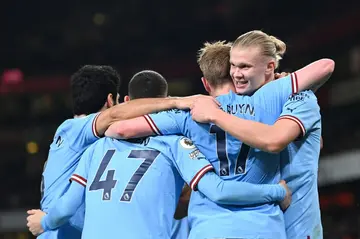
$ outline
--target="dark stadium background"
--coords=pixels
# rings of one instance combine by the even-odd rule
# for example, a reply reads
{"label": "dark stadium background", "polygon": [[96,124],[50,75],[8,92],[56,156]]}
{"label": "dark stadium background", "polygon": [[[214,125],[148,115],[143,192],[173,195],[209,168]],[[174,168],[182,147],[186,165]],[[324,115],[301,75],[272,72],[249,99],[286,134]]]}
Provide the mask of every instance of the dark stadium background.
{"label": "dark stadium background", "polygon": [[359,190],[360,164],[360,1],[346,1],[325,0],[311,1],[226,0],[168,1],[163,0],[99,1],[33,1],[15,0],[1,3],[0,12],[0,150],[0,178],[1,182],[0,201],[0,238],[32,238],[26,232],[25,209],[38,208],[40,181],[43,164],[47,157],[48,147],[56,128],[63,120],[72,116],[68,90],[70,74],[85,64],[110,64],[118,69],[122,77],[121,96],[125,95],[130,77],[139,70],[152,69],[162,73],[170,83],[170,95],[185,95],[204,92],[200,80],[201,75],[196,63],[196,52],[204,41],[223,40],[233,40],[248,30],[259,29],[278,37],[288,43],[288,50],[280,67],[280,71],[291,71],[321,57],[330,57],[336,61],[336,68],[332,78],[317,94],[322,109],[324,148],[321,153],[319,173],[324,239],[351,239],[360,238]]}

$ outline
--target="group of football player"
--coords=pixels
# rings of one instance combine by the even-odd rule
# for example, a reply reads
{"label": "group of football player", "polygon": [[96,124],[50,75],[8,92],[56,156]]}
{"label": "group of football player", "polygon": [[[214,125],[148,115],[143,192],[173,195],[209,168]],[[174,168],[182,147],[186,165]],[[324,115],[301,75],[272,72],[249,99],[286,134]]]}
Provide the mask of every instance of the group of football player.
{"label": "group of football player", "polygon": [[312,239],[323,238],[317,183],[319,154],[322,146],[320,109],[314,92],[328,80],[334,70],[335,62],[330,59],[320,59],[292,73],[276,73],[287,45],[282,41],[261,31],[255,30],[240,35],[234,42],[220,41],[206,44],[199,50],[197,62],[203,75],[201,81],[209,96],[168,97],[168,85],[166,79],[156,71],[146,70],[136,73],[129,82],[128,93],[124,98],[124,103],[119,104],[120,76],[111,66],[86,65],[72,75],[71,84],[74,118],[64,121],[57,129],[52,142],[42,176],[42,196],[40,209],[28,210],[27,225],[31,233],[39,238],[75,239],[80,238],[114,238],[243,239]]}

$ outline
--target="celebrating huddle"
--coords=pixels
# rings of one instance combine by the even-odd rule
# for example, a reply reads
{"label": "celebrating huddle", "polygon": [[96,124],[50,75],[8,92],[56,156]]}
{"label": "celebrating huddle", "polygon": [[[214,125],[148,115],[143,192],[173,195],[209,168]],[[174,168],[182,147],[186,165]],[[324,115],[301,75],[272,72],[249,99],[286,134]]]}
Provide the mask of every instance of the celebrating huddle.
{"label": "celebrating huddle", "polygon": [[[202,82],[210,96],[167,97],[168,89],[166,80],[155,71],[142,71],[134,75],[128,85],[128,94],[122,104],[118,104],[120,79],[115,70],[107,66],[84,66],[72,76],[72,93],[75,117],[62,123],[55,133],[43,174],[41,210],[29,210],[28,225],[30,231],[39,238],[137,238],[246,239],[260,238],[273,239],[308,239],[323,238],[317,187],[318,162],[321,145],[321,120],[320,111],[314,92],[329,79],[334,69],[334,62],[329,59],[318,60],[290,74],[275,74],[287,46],[282,41],[261,31],[251,31],[240,36],[232,43],[221,42],[205,43],[198,56],[198,63],[203,75]],[[178,202],[180,207],[188,208],[182,229],[171,231],[177,224],[174,216]],[[179,199],[185,184],[192,188],[189,202]]]}

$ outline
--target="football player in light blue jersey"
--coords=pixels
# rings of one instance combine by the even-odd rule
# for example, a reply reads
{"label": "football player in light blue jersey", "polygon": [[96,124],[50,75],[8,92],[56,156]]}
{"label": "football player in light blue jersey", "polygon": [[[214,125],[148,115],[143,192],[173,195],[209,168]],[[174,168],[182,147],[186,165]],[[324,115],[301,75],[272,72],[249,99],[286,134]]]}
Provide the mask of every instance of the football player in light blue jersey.
{"label": "football player in light blue jersey", "polygon": [[248,193],[247,187],[256,188],[258,192],[262,191],[265,196],[259,202],[283,200],[287,190],[281,185],[254,185],[244,182],[224,181],[212,171],[212,166],[188,138],[173,135],[143,138],[134,140],[132,142],[103,138],[91,145],[84,153],[81,158],[78,166],[71,178],[73,182],[67,192],[58,201],[55,207],[49,209],[47,214],[38,212],[29,219],[30,224],[34,218],[41,218],[41,230],[29,226],[34,233],[56,228],[67,221],[85,200],[85,219],[82,238],[100,238],[109,239],[115,236],[138,239],[151,238],[166,239],[170,238],[174,214],[179,197],[185,181],[194,190],[198,189],[210,198],[218,203],[238,204],[255,202]]}
{"label": "football player in light blue jersey", "polygon": [[[117,104],[119,96],[118,91],[120,83],[120,79],[116,71],[112,68],[108,66],[93,66],[89,65],[81,68],[72,76],[71,83],[72,95],[74,107],[74,118],[67,120],[60,125],[56,131],[50,148],[47,162],[45,164],[41,186],[42,191],[41,208],[45,212],[54,205],[59,198],[66,192],[70,185],[68,179],[72,174],[75,169],[82,154],[88,146],[95,142],[105,131],[110,124],[115,121],[121,119],[126,119],[148,113],[177,107],[187,109],[192,103],[195,98],[186,98],[181,100],[177,98],[161,99],[141,99],[111,107]],[[50,231],[41,235],[40,238],[80,238],[84,216],[84,209],[82,206],[72,219],[70,219],[69,223],[55,231]]]}
{"label": "football player in light blue jersey", "polygon": [[[164,98],[168,96],[168,84],[165,78],[157,72],[149,70],[145,70],[135,74],[128,84],[128,95],[124,97],[124,101],[127,102],[131,100],[142,98],[150,98],[154,97]],[[184,239],[188,238],[189,228],[187,217],[187,210],[190,197],[191,190],[186,184],[180,196],[178,204],[173,220],[171,239]]]}
{"label": "football player in light blue jersey", "polygon": [[[211,122],[216,124],[236,138],[252,147],[260,149],[268,152],[277,153],[284,149],[281,153],[281,171],[282,179],[286,180],[293,192],[293,201],[291,205],[285,212],[285,222],[287,237],[296,239],[307,238],[322,238],[322,229],[317,187],[317,176],[319,153],[321,145],[321,118],[316,97],[311,91],[307,91],[291,96],[283,107],[281,116],[273,126],[264,125],[255,122],[251,122],[225,114],[217,109],[217,105],[210,102],[198,102],[194,107],[192,111],[193,119],[202,122]],[[265,42],[260,33],[255,31],[241,37],[234,44],[234,48],[231,55],[231,74],[234,82],[238,81],[238,87],[236,89],[238,93],[244,93],[244,89],[248,91],[247,87],[242,87],[242,82],[244,78],[251,79],[248,75],[248,69],[241,66],[248,62],[247,49],[235,49],[240,47],[249,46],[250,42],[255,45],[262,43],[251,41],[256,38],[261,41]],[[334,62],[331,60],[326,60],[322,68],[324,79],[328,79],[334,70]],[[311,88],[314,90],[320,86],[316,84]],[[276,44],[280,46],[281,42]]]}
{"label": "football player in light blue jersey", "polygon": [[[67,120],[60,125],[56,131],[53,141],[50,147],[48,158],[44,166],[44,171],[42,176],[41,189],[42,196],[41,203],[41,209],[46,211],[53,206],[56,202],[66,191],[70,185],[68,179],[72,174],[82,154],[89,145],[96,141],[99,137],[99,130],[102,134],[106,128],[101,128],[96,124],[99,114],[95,113],[117,104],[118,100],[118,91],[120,84],[120,79],[116,71],[110,67],[106,66],[92,66],[88,65],[81,68],[72,76],[71,82],[72,94],[74,106],[74,112],[75,118]],[[55,231],[48,232],[43,234],[38,238],[80,238],[83,221],[84,208],[82,207],[67,224]]]}
{"label": "football player in light blue jersey", "polygon": [[[196,124],[191,119],[188,114],[181,111],[172,111],[167,113],[161,113],[140,118],[116,123],[107,131],[107,135],[121,137],[133,137],[154,134],[175,134],[181,133],[191,138],[194,142],[210,161],[219,175],[228,180],[244,180],[255,183],[272,183],[280,179],[279,166],[280,155],[269,154],[249,147],[213,125]],[[236,238],[260,237],[271,238],[285,238],[284,225],[282,214],[276,205],[267,204],[256,207],[229,207],[217,205],[208,200],[202,194],[196,193],[191,197],[189,213],[191,218],[191,227],[190,238],[217,238],[221,237]],[[283,106],[290,95],[298,91],[324,83],[328,79],[330,68],[325,66],[332,60],[323,59],[309,65],[285,78],[266,85],[250,97],[241,97],[231,93],[217,98],[222,104],[223,110],[243,118],[273,124],[279,116]],[[200,66],[204,74],[203,82],[206,90],[213,96],[225,94],[234,87],[231,81],[230,77],[226,78],[226,67],[221,65],[228,61],[218,58],[226,56],[225,50],[219,53],[216,49],[222,48],[226,50],[226,46],[220,42],[215,44],[208,44],[208,50],[206,54],[202,54],[202,58],[208,57],[208,64],[203,64],[204,69]],[[258,55],[262,49],[252,49],[252,58],[250,62],[238,63],[233,64],[253,74],[269,68],[264,75],[268,82],[274,75],[273,69],[278,63],[279,56],[275,55],[272,57],[267,55],[260,57]],[[254,92],[251,88],[257,85],[262,86],[256,82],[250,82],[251,78],[247,78],[234,83],[241,89],[247,88],[250,94]],[[271,41],[270,47],[276,54],[275,43]]]}
{"label": "football player in light blue jersey", "polygon": [[[143,71],[139,72],[133,76],[128,85],[128,95],[124,96],[124,101],[127,102],[131,100],[142,98],[150,98],[154,97],[164,98],[168,96],[168,85],[166,80],[163,76],[158,73],[154,71],[148,70]],[[179,202],[173,220],[171,239],[186,239],[188,235],[190,229],[187,220],[187,212],[188,204],[190,196],[191,189],[186,185],[183,191],[180,196]]]}
{"label": "football player in light blue jersey", "polygon": [[287,237],[297,239],[307,238],[314,239],[322,239],[323,235],[318,190],[318,167],[321,144],[321,120],[320,109],[317,102],[317,98],[312,91],[305,91],[291,97],[284,106],[282,113],[279,119],[285,119],[290,120],[297,124],[300,131],[300,137],[289,144],[281,154],[281,177],[288,182],[289,187],[295,192],[291,206],[284,212]]}
{"label": "football player in light blue jersey", "polygon": [[[129,95],[134,98],[136,97],[140,98],[141,95],[147,97],[155,96],[158,97],[165,97],[167,94],[167,85],[166,81],[162,76],[155,72],[149,71],[144,71],[135,75],[129,84]],[[245,192],[253,192],[254,195],[246,194],[241,197],[239,197],[235,203],[238,204],[242,204],[241,198],[246,204],[254,202],[267,202],[273,200],[279,200],[283,199],[284,189],[278,186],[271,185],[263,187],[259,186],[253,187],[250,184],[251,188]],[[172,238],[187,238],[188,229],[186,223],[182,222],[183,227],[180,227],[175,231],[176,235],[172,234]],[[148,89],[144,92],[140,92],[140,95],[138,95],[140,90],[139,84],[146,84]],[[213,196],[211,193],[209,197],[220,202],[227,203],[222,201],[217,195]],[[74,180],[79,180],[77,181],[83,182],[81,177],[75,176]],[[191,157],[198,153],[196,150],[192,152]],[[249,185],[244,184],[240,187],[243,189]],[[125,101],[129,101],[129,96],[125,96]],[[286,186],[283,182],[281,185],[286,189]],[[284,203],[288,205],[289,199]],[[73,195],[68,199],[73,200]],[[194,187],[195,183],[189,183]],[[236,194],[232,196],[236,198]],[[261,201],[257,201],[259,197]],[[199,175],[196,177],[200,179]],[[33,215],[28,218],[34,217]],[[33,211],[31,214],[35,214]],[[65,210],[60,210],[63,212]],[[289,197],[289,194],[286,196]],[[149,82],[147,81],[152,80]]]}
{"label": "football player in light blue jersey", "polygon": [[[317,99],[312,91],[304,91],[290,97],[283,107],[281,115],[272,126],[248,121],[226,115],[219,111],[217,105],[210,102],[198,102],[193,109],[193,116],[201,122],[206,122],[210,121],[216,124],[243,142],[251,146],[268,152],[277,153],[281,152],[281,176],[288,184],[293,193],[292,202],[290,206],[284,213],[287,238],[302,239],[312,238],[311,239],[323,238],[322,230],[321,217],[317,187],[318,169],[318,164],[321,140],[321,120],[320,109],[317,103]],[[197,117],[204,114],[208,119]],[[202,109],[206,105],[206,112]],[[288,146],[282,151],[287,144]]]}

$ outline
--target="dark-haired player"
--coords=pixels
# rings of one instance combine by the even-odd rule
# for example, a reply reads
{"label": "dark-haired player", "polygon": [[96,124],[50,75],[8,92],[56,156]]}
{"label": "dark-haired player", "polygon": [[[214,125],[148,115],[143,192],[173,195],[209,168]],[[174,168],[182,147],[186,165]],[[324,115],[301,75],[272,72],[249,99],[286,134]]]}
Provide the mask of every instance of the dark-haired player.
{"label": "dark-haired player", "polygon": [[[66,192],[70,185],[68,180],[74,171],[82,154],[88,146],[95,142],[98,138],[102,136],[109,125],[116,120],[127,119],[147,113],[174,108],[188,108],[194,100],[194,98],[185,98],[180,100],[179,98],[143,99],[136,100],[117,105],[119,97],[118,91],[120,86],[120,78],[117,72],[112,67],[108,66],[86,65],[73,74],[71,78],[71,86],[74,118],[64,121],[57,129],[50,147],[48,158],[42,177],[42,190],[41,209],[46,212],[50,208],[54,206],[59,198]],[[69,222],[55,231],[51,231],[43,234],[38,238],[80,238],[84,215],[84,207],[82,206]]]}
{"label": "dark-haired player", "polygon": [[[239,182],[222,181],[214,172],[209,172],[212,166],[192,143],[189,139],[178,136],[160,136],[147,138],[130,142],[113,140],[109,138],[100,139],[88,148],[82,156],[78,166],[71,178],[75,182],[55,206],[49,209],[47,214],[41,221],[42,229],[39,225],[40,219],[44,214],[38,211],[28,218],[30,228],[34,234],[40,233],[43,229],[47,230],[55,228],[66,221],[86,199],[86,213],[83,234],[83,238],[112,238],[116,235],[120,235],[125,238],[170,238],[173,214],[185,180],[193,190],[198,189],[211,200],[222,203],[239,205],[253,203],[283,200],[286,192],[282,185],[251,185],[247,183]],[[165,79],[156,72],[144,71],[135,75],[129,85],[129,96],[135,96],[138,91],[137,84],[154,86],[148,88],[148,96],[166,97],[167,93],[167,85]],[[248,194],[251,190],[254,194]],[[252,186],[252,190],[247,189]]]}

